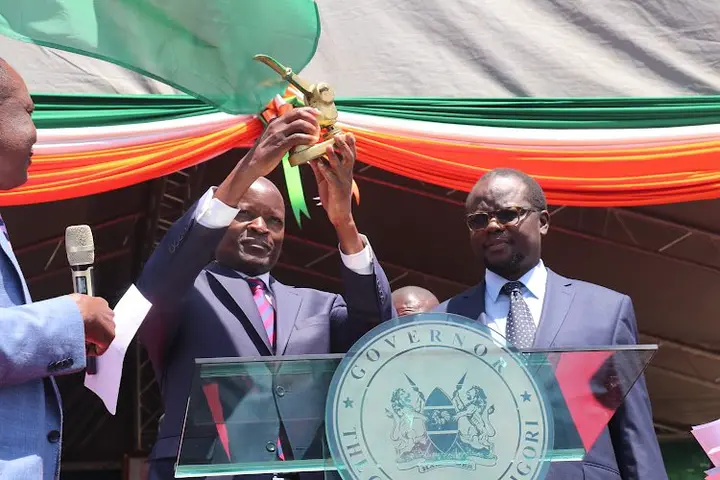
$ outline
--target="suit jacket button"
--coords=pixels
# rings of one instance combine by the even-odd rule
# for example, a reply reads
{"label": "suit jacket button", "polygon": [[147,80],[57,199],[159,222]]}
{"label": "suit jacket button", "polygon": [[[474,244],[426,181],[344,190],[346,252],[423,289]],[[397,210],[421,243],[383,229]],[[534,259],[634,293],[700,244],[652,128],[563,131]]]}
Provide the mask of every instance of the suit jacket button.
{"label": "suit jacket button", "polygon": [[277,386],[276,388],[276,392],[277,396],[282,397],[284,396],[285,392],[285,391],[284,387],[280,386]]}
{"label": "suit jacket button", "polygon": [[57,430],[51,430],[47,435],[47,440],[51,443],[57,443],[60,439],[61,435],[59,431]]}
{"label": "suit jacket button", "polygon": [[272,453],[276,451],[276,447],[275,442],[267,442],[266,445],[266,449],[267,451]]}
{"label": "suit jacket button", "polygon": [[67,360],[66,358],[66,367],[69,368],[73,366],[74,364],[74,360],[72,358],[68,358]]}
{"label": "suit jacket button", "polygon": [[52,372],[56,370],[58,366],[58,362],[52,362],[47,366],[48,371]]}

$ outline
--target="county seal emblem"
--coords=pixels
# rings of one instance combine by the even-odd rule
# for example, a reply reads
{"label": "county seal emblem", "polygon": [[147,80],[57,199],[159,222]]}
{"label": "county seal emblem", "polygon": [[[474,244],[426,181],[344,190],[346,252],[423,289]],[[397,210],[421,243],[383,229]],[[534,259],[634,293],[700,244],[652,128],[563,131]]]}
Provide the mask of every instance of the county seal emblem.
{"label": "county seal emblem", "polygon": [[521,480],[538,480],[543,477],[552,433],[541,390],[521,357],[481,324],[458,316],[438,313],[416,315],[381,324],[362,338],[342,361],[333,378],[328,397],[326,423],[328,444],[339,473],[346,480],[462,479]]}

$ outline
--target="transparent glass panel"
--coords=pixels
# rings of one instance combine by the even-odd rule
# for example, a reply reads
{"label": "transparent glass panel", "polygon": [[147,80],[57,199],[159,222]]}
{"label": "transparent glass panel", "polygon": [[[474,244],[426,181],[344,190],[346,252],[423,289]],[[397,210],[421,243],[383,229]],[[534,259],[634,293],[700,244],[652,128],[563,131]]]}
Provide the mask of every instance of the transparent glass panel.
{"label": "transparent glass panel", "polygon": [[[176,478],[267,473],[325,471],[327,478],[352,478],[358,461],[377,469],[386,478],[394,478],[393,469],[418,472],[438,471],[424,478],[460,478],[457,474],[484,468],[501,468],[508,448],[530,447],[526,454],[532,454],[538,433],[533,426],[536,412],[547,427],[541,430],[548,448],[542,448],[541,463],[582,460],[657,350],[655,346],[625,346],[518,351],[507,347],[501,337],[472,321],[451,315],[425,314],[386,322],[361,339],[347,355],[323,355],[197,360],[176,469]],[[440,321],[452,326],[463,325],[492,337],[488,348],[468,347],[459,348],[451,342],[401,352],[408,367],[401,372],[380,368],[360,389],[341,398],[338,389],[343,377],[352,376],[351,362],[367,352],[382,335],[407,326],[410,321],[420,332]],[[359,448],[343,423],[350,413],[359,415],[365,441]],[[513,371],[523,371],[532,381],[518,389]],[[537,400],[541,410],[527,410]],[[531,411],[520,421],[515,413]],[[386,353],[376,345],[378,358]]]}

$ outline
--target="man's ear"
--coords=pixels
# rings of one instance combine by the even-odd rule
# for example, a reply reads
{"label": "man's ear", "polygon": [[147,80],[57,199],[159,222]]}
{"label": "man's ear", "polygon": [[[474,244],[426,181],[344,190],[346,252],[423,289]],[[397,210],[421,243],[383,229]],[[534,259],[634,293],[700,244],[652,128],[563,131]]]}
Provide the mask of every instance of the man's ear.
{"label": "man's ear", "polygon": [[548,210],[544,210],[539,213],[540,219],[540,231],[541,235],[546,235],[549,229],[550,223],[550,216]]}

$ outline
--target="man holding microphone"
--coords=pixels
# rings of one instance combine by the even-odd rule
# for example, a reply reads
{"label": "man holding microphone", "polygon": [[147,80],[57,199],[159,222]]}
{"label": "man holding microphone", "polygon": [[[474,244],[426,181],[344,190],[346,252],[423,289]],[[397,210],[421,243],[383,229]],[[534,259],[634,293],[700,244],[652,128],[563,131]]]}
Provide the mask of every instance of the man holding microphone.
{"label": "man holding microphone", "polygon": [[[0,479],[59,479],[62,418],[60,398],[53,376],[76,372],[85,368],[86,352],[102,355],[114,338],[115,326],[112,311],[105,300],[77,294],[32,303],[26,283],[6,235],[0,235],[0,382]],[[34,106],[23,80],[4,60],[0,59],[0,190],[9,190],[25,183],[36,136],[36,130],[31,117]]]}

